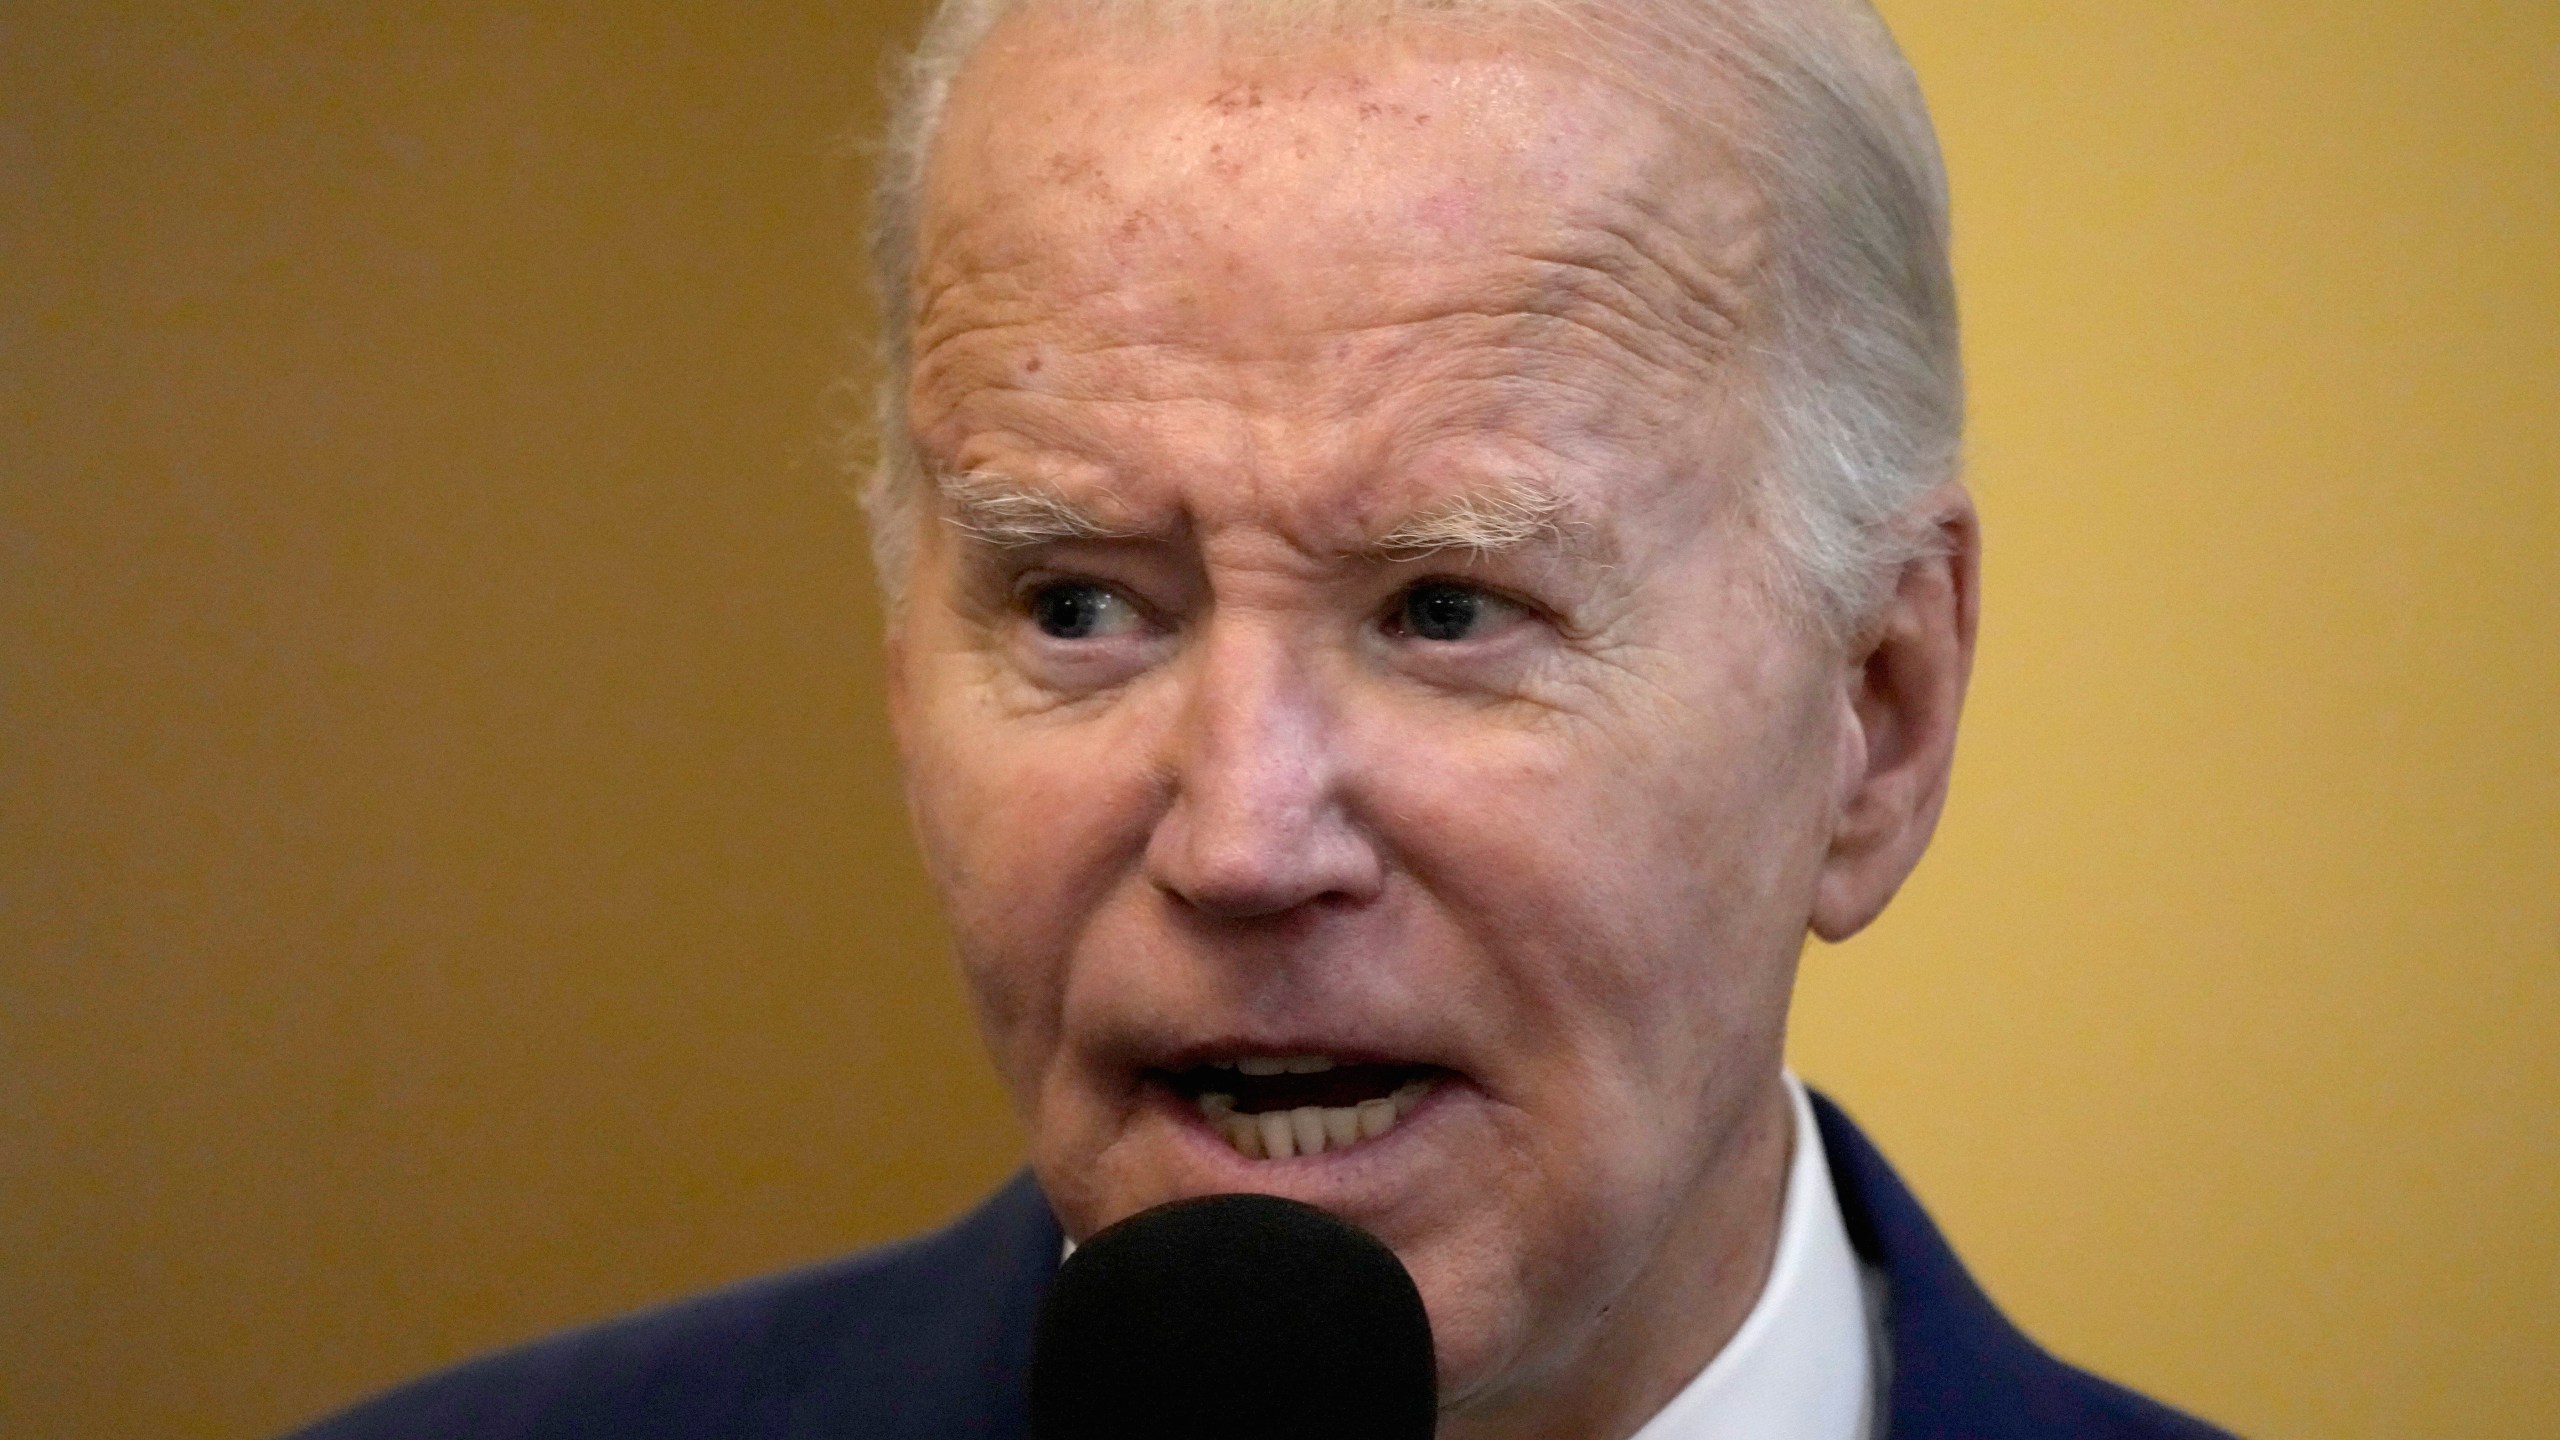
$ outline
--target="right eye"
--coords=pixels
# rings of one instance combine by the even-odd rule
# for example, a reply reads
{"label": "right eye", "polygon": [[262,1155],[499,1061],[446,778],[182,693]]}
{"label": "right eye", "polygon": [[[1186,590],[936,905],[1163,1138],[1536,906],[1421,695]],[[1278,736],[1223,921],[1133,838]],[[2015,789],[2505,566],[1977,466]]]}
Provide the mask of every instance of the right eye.
{"label": "right eye", "polygon": [[1031,620],[1043,634],[1055,639],[1078,640],[1105,638],[1134,632],[1144,624],[1143,616],[1131,602],[1107,586],[1085,581],[1051,581],[1034,587],[1024,599]]}

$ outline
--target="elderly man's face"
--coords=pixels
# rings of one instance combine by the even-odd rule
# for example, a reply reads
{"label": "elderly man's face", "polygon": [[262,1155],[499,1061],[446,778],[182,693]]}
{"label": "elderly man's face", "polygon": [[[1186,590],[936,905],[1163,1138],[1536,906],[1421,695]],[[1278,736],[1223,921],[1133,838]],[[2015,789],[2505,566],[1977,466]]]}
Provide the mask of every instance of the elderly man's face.
{"label": "elderly man's face", "polygon": [[954,480],[924,536],[895,642],[895,707],[916,818],[994,1054],[1028,1124],[1036,1170],[1072,1234],[1182,1195],[1254,1189],[1307,1199],[1379,1233],[1415,1272],[1436,1326],[1448,1399],[1492,1406],[1647,1342],[1618,1329],[1678,1330],[1719,1295],[1756,1289],[1787,1140],[1777,1065],[1794,962],[1859,764],[1853,663],[1778,612],[1743,482],[1762,465],[1745,365],[1764,233],[1754,198],[1722,157],[1572,69],[1449,38],[1245,56],[1192,42],[1108,49],[1017,18],[970,63],[937,149],[924,220],[911,422],[929,466]]}

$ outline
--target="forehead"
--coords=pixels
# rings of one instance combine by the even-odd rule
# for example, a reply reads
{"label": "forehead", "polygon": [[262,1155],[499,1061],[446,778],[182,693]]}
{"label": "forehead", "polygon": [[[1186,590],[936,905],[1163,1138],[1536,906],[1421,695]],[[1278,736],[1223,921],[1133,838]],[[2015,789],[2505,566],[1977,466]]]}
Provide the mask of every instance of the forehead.
{"label": "forehead", "polygon": [[1292,40],[1222,40],[1204,33],[1094,30],[1033,8],[1003,22],[959,75],[928,171],[922,243],[927,300],[970,273],[1046,279],[1054,296],[1117,287],[1148,272],[1178,271],[1201,284],[1221,266],[1278,262],[1295,271],[1510,257],[1587,265],[1673,304],[1660,318],[1669,326],[1714,329],[1740,301],[1735,249],[1755,228],[1756,208],[1731,161],[1702,133],[1677,131],[1651,106],[1585,68],[1550,57],[1522,35],[1403,26]]}
{"label": "forehead", "polygon": [[1758,200],[1714,139],[1514,35],[1407,26],[1288,40],[1223,41],[1197,32],[1093,32],[1031,10],[1001,24],[958,78],[929,169],[919,239],[913,421],[920,441],[1039,428],[1036,412],[1213,405],[1363,426],[1495,434],[1487,416],[1642,431],[1741,352],[1762,236]]}

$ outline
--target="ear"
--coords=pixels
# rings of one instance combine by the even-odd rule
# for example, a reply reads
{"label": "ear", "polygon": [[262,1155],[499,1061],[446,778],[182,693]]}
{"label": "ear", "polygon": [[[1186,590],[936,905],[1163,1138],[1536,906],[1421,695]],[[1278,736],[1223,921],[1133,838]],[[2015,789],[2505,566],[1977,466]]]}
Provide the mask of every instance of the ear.
{"label": "ear", "polygon": [[1914,517],[1931,531],[1931,549],[1903,567],[1885,604],[1847,659],[1843,699],[1845,710],[1833,833],[1818,881],[1809,928],[1823,940],[1837,942],[1859,932],[1884,909],[1924,852],[1943,806],[1975,644],[1979,609],[1979,518],[1965,489],[1952,483],[1933,493]]}

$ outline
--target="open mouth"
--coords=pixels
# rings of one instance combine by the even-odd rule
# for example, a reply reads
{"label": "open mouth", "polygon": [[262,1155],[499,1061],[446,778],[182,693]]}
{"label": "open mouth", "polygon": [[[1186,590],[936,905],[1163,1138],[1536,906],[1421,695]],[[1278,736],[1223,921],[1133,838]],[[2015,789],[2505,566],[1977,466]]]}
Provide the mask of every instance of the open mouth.
{"label": "open mouth", "polygon": [[1341,1062],[1326,1056],[1245,1056],[1158,1074],[1159,1080],[1192,1104],[1238,1153],[1250,1159],[1286,1159],[1341,1150],[1383,1136],[1419,1107],[1449,1072],[1434,1066]]}

